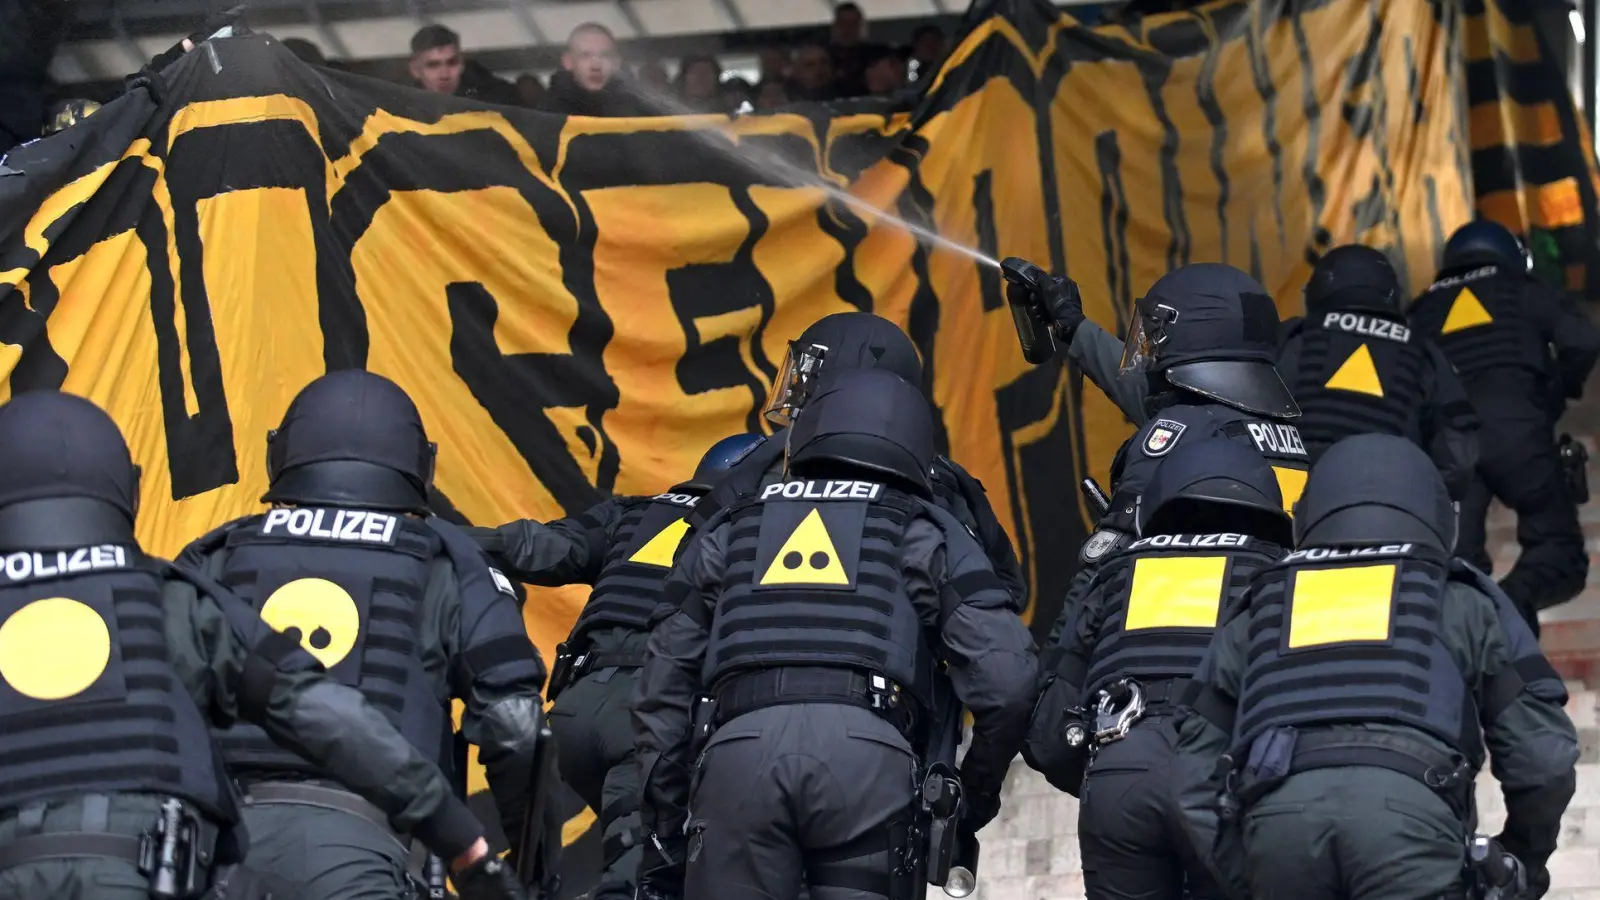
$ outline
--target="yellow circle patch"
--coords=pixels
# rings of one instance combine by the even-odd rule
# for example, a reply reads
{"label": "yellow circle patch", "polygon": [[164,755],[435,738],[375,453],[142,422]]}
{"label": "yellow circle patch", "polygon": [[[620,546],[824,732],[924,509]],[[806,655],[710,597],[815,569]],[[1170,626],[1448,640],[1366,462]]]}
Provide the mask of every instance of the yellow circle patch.
{"label": "yellow circle patch", "polygon": [[338,585],[325,579],[307,578],[289,582],[273,592],[261,609],[261,618],[274,629],[298,640],[301,646],[330,670],[341,662],[355,646],[360,630],[360,617],[358,607],[349,593]]}
{"label": "yellow circle patch", "polygon": [[17,692],[33,699],[51,701],[66,699],[81,693],[97,681],[108,665],[111,653],[111,636],[105,620],[94,609],[76,600],[58,597],[34,601],[21,608],[0,625],[0,677]]}

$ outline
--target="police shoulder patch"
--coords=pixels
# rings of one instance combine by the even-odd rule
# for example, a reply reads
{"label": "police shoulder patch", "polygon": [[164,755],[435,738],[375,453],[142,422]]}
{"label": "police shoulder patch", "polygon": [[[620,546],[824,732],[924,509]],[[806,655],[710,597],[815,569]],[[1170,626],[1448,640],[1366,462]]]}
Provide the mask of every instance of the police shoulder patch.
{"label": "police shoulder patch", "polygon": [[1102,529],[1097,531],[1086,540],[1080,551],[1080,562],[1093,564],[1105,556],[1116,547],[1122,535],[1118,532],[1106,529]]}
{"label": "police shoulder patch", "polygon": [[1160,457],[1169,452],[1176,444],[1188,426],[1183,423],[1163,418],[1153,422],[1142,445],[1143,452],[1150,457]]}

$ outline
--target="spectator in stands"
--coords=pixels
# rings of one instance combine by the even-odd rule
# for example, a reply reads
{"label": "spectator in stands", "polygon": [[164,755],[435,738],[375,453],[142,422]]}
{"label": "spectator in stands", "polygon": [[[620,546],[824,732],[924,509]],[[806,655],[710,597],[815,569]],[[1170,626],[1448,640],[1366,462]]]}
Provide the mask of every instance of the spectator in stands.
{"label": "spectator in stands", "polygon": [[522,105],[531,108],[537,108],[542,101],[546,93],[546,88],[536,75],[525,73],[517,78],[515,85]]}
{"label": "spectator in stands", "polygon": [[482,64],[466,60],[461,50],[459,34],[444,26],[435,24],[423,27],[412,38],[409,71],[418,86],[429,92],[454,95],[502,105],[517,105],[521,98],[512,84],[496,77]]}
{"label": "spectator in stands", "polygon": [[910,81],[922,82],[930,79],[942,63],[946,52],[944,31],[938,26],[930,24],[918,27],[913,33],[910,48],[911,56],[908,75]]}
{"label": "spectator in stands", "polygon": [[830,29],[830,52],[834,78],[835,96],[844,97],[859,96],[866,93],[865,72],[869,48],[863,44],[866,27],[863,11],[856,2],[843,2],[835,7],[834,19]]}
{"label": "spectator in stands", "polygon": [[652,90],[660,92],[667,92],[670,88],[671,80],[664,65],[659,60],[648,60],[640,65],[637,72],[637,79],[639,83]]}
{"label": "spectator in stands", "polygon": [[686,56],[682,59],[674,88],[676,96],[685,108],[682,112],[718,112],[723,111],[719,94],[722,68],[714,56],[697,54]]}
{"label": "spectator in stands", "polygon": [[562,69],[552,76],[542,109],[569,115],[620,117],[651,114],[624,82],[621,75],[621,60],[614,36],[606,27],[597,23],[584,23],[572,31],[562,58]]}
{"label": "spectator in stands", "polygon": [[834,75],[831,58],[828,49],[814,42],[809,42],[800,46],[796,53],[789,86],[789,92],[792,99],[803,101],[824,101],[834,99],[837,95],[834,89]]}
{"label": "spectator in stands", "polygon": [[760,51],[759,62],[760,70],[758,83],[764,84],[768,82],[781,82],[787,80],[791,74],[792,57],[788,48],[775,46],[766,48]]}
{"label": "spectator in stands", "polygon": [[766,113],[773,112],[790,103],[790,96],[785,80],[768,78],[763,80],[756,89],[754,105],[757,112]]}
{"label": "spectator in stands", "polygon": [[722,110],[731,115],[737,113],[748,104],[750,109],[754,109],[755,101],[755,93],[753,85],[747,80],[741,77],[734,77],[721,83],[719,92]]}
{"label": "spectator in stands", "polygon": [[907,82],[907,67],[906,54],[898,48],[878,47],[872,49],[867,56],[867,64],[864,74],[865,86],[868,94],[880,97],[891,96],[903,90]]}

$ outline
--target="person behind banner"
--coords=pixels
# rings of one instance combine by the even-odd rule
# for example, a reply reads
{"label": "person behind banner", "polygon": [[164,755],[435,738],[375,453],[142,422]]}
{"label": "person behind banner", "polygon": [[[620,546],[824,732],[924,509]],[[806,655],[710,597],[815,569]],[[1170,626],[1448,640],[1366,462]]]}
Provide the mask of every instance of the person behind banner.
{"label": "person behind banner", "polygon": [[[1014,610],[1011,596],[966,528],[933,503],[934,411],[918,389],[885,369],[845,371],[820,388],[787,436],[787,476],[718,514],[667,580],[635,696],[633,718],[643,789],[642,814],[651,838],[640,877],[641,897],[795,900],[805,882],[814,900],[908,900],[976,865],[976,832],[997,814],[1003,780],[1023,738],[1036,668],[1031,635]],[[972,744],[956,772],[962,703],[974,716]]]}
{"label": "person behind banner", "polygon": [[1579,736],[1563,710],[1567,691],[1509,598],[1486,576],[1452,556],[1457,517],[1438,469],[1418,446],[1399,436],[1367,434],[1346,438],[1326,451],[1314,468],[1295,518],[1296,549],[1278,564],[1255,574],[1247,603],[1221,625],[1178,715],[1178,794],[1193,836],[1216,835],[1216,870],[1255,900],[1345,897],[1354,900],[1465,900],[1469,841],[1476,822],[1473,785],[1487,754],[1505,797],[1506,823],[1494,842],[1517,859],[1528,873],[1525,900],[1537,900],[1551,885],[1545,864],[1555,849],[1563,813],[1575,791]]}
{"label": "person behind banner", "polygon": [[520,519],[495,528],[470,528],[466,530],[504,571],[520,582],[547,587],[588,583],[594,587],[565,643],[559,646],[547,695],[563,780],[597,813],[601,827],[603,868],[590,900],[632,900],[645,834],[640,824],[638,771],[629,715],[638,668],[644,664],[649,622],[687,526],[685,519],[716,478],[762,440],[759,435],[734,435],[716,442],[702,458],[691,479],[653,497],[613,497],[576,516],[544,523]]}
{"label": "person behind banner", "polygon": [[[825,380],[845,371],[872,369],[887,370],[913,385],[923,384],[923,373],[916,347],[902,330],[887,319],[868,313],[837,313],[819,319],[792,341],[772,388],[764,415],[779,430],[739,460],[697,505],[687,518],[690,533],[683,546],[687,549],[696,533],[720,510],[751,495],[782,478],[787,429],[801,417],[808,402]],[[933,501],[976,536],[1019,611],[1027,607],[1028,586],[1009,536],[993,512],[982,483],[951,459],[937,455],[932,469]]]}
{"label": "person behind banner", "polygon": [[1485,532],[1489,504],[1495,497],[1517,514],[1517,540],[1522,550],[1510,572],[1500,582],[1538,635],[1538,611],[1570,600],[1585,587],[1589,560],[1577,507],[1587,500],[1584,450],[1564,435],[1558,442],[1555,428],[1568,399],[1577,399],[1600,354],[1600,330],[1565,295],[1530,276],[1531,258],[1514,235],[1497,223],[1481,220],[1463,225],[1447,242],[1438,279],[1411,304],[1410,325],[1437,343],[1459,374],[1484,428],[1480,434],[1481,457],[1462,503],[1459,555],[1483,571],[1493,572]]}
{"label": "person behind banner", "polygon": [[[463,700],[462,733],[479,751],[507,837],[515,841],[530,794],[542,708],[543,664],[527,633],[509,582],[460,529],[430,514],[427,497],[436,451],[410,398],[393,382],[362,370],[345,370],[321,376],[300,391],[267,441],[270,511],[230,522],[192,543],[180,557],[238,593],[264,620],[323,664],[332,678],[359,691],[377,714],[405,739],[406,755],[450,764],[453,735],[449,699]],[[230,773],[246,794],[244,816],[252,836],[249,861],[301,884],[309,899],[410,898],[421,874],[412,870],[412,841],[423,836],[414,823],[357,795],[370,776],[335,769],[251,724],[216,730],[214,738]]]}
{"label": "person behind banner", "polygon": [[1313,462],[1325,449],[1345,437],[1362,433],[1394,434],[1411,440],[1431,454],[1455,500],[1465,496],[1478,458],[1478,418],[1456,374],[1438,346],[1406,325],[1399,279],[1384,252],[1361,245],[1345,245],[1329,251],[1316,264],[1304,292],[1306,316],[1284,322],[1276,366],[1291,386],[1303,414],[1297,422]]}
{"label": "person behind banner", "polygon": [[0,696],[0,900],[91,897],[101,900],[187,900],[194,897],[293,900],[294,888],[240,866],[247,842],[234,786],[214,750],[209,729],[241,719],[297,750],[449,862],[464,900],[522,897],[484,841],[484,831],[432,760],[412,748],[376,707],[325,669],[319,656],[273,627],[232,593],[201,573],[144,554],[134,536],[140,474],[114,421],[82,397],[34,391],[0,406]]}
{"label": "person behind banner", "polygon": [[1060,639],[1040,654],[1044,687],[1034,711],[1023,759],[1058,788],[1080,798],[1078,833],[1088,900],[1210,900],[1220,893],[1194,844],[1185,838],[1168,776],[1173,767],[1175,733],[1170,725],[1178,700],[1201,661],[1218,621],[1228,619],[1244,601],[1251,576],[1280,559],[1292,544],[1292,527],[1271,468],[1257,453],[1231,440],[1215,438],[1183,444],[1162,462],[1138,504],[1137,540],[1102,564]]}

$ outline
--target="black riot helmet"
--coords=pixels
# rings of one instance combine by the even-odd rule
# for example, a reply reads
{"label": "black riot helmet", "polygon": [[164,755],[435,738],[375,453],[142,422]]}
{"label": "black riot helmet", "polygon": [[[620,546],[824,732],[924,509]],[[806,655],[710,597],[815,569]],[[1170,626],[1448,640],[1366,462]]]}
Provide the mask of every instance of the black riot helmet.
{"label": "black riot helmet", "polygon": [[803,477],[840,477],[845,472],[887,482],[923,497],[932,497],[931,470],[937,453],[933,409],[919,389],[886,369],[856,369],[832,374],[807,402],[806,412],[787,433],[787,452],[789,473]]}
{"label": "black riot helmet", "polygon": [[1159,279],[1139,302],[1125,341],[1121,371],[1156,373],[1172,386],[1249,413],[1279,418],[1298,417],[1300,409],[1274,366],[1279,318],[1272,299],[1260,284],[1244,272],[1225,264],[1203,263],[1180,267]]}
{"label": "black riot helmet", "polygon": [[726,437],[713,444],[702,457],[690,481],[684,483],[685,487],[709,491],[721,475],[730,469],[764,441],[764,436],[757,434],[739,434]]}
{"label": "black riot helmet", "polygon": [[406,392],[384,377],[358,369],[327,373],[306,386],[291,403],[279,428],[269,432],[267,460],[270,486],[262,502],[304,505],[322,504],[428,514],[427,490],[432,478],[437,445],[429,442],[419,413]]}
{"label": "black riot helmet", "polygon": [[831,373],[857,369],[885,369],[913,385],[922,383],[921,361],[914,344],[898,326],[886,319],[869,313],[850,312],[829,315],[815,322],[792,342],[773,385],[764,413],[768,421],[780,426],[791,426],[799,411],[815,395],[824,366]]}
{"label": "black riot helmet", "polygon": [[108,414],[87,399],[51,390],[20,394],[0,407],[0,551],[66,549],[105,543],[132,544],[140,490],[140,472],[117,425]]}
{"label": "black riot helmet", "polygon": [[1136,527],[1140,537],[1161,534],[1241,533],[1285,547],[1292,547],[1293,525],[1283,506],[1281,492],[1273,470],[1260,454],[1245,444],[1221,437],[1180,443],[1158,466],[1137,502]]}
{"label": "black riot helmet", "polygon": [[1365,311],[1392,316],[1401,313],[1401,289],[1397,274],[1387,255],[1381,251],[1364,245],[1345,245],[1331,250],[1318,261],[1304,290],[1306,315],[1313,318],[1328,312],[1350,310]]}
{"label": "black riot helmet", "polygon": [[1464,224],[1454,232],[1445,244],[1441,271],[1455,271],[1485,265],[1503,266],[1514,272],[1530,273],[1533,267],[1532,257],[1522,243],[1509,229],[1497,222],[1481,219]]}
{"label": "black riot helmet", "polygon": [[1295,508],[1296,546],[1365,546],[1407,543],[1421,544],[1449,554],[1454,550],[1457,527],[1456,511],[1440,473],[1427,455],[1414,442],[1394,435],[1364,434],[1347,437],[1327,449],[1313,467],[1302,495]]}

